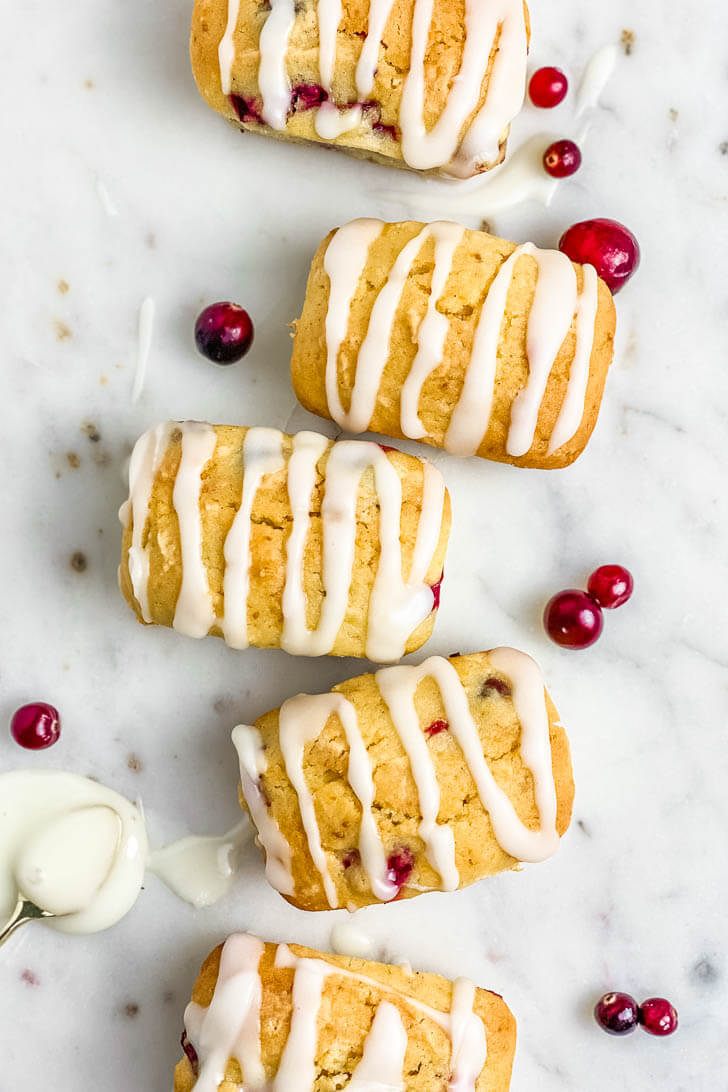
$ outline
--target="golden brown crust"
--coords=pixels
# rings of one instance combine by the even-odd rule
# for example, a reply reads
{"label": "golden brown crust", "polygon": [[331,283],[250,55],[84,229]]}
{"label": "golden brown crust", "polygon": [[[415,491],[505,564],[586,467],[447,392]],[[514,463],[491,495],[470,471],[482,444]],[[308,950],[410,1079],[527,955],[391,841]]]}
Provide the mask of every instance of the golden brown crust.
{"label": "golden brown crust", "polygon": [[[410,899],[424,890],[440,888],[440,879],[428,860],[418,830],[422,818],[418,794],[411,767],[373,673],[345,681],[332,689],[352,702],[371,765],[375,789],[374,811],[378,830],[387,856],[405,847],[414,854],[414,871],[398,897]],[[361,807],[347,779],[349,750],[340,720],[332,714],[323,730],[304,750],[304,773],[313,801],[330,876],[335,884],[339,905],[354,908],[377,902],[357,855]],[[465,689],[489,767],[523,823],[532,830],[540,825],[531,775],[520,754],[521,726],[511,698],[509,681],[490,665],[488,652],[450,658]],[[460,888],[518,864],[499,845],[459,745],[449,731],[442,730],[427,740],[441,793],[439,820],[453,831]],[[279,738],[279,709],[265,714],[255,722],[264,746],[267,766],[261,782],[270,812],[290,846],[295,892],[287,901],[305,910],[317,911],[330,909],[321,878],[311,857],[296,793],[286,771]],[[550,697],[546,694],[550,731],[553,775],[557,794],[557,831],[562,836],[570,822],[574,792],[569,744]],[[417,690],[415,702],[422,730],[447,717],[439,688],[433,678],[424,679]]]}
{"label": "golden brown crust", "polygon": [[[540,408],[534,441],[528,453],[518,458],[507,454],[506,445],[513,401],[528,379],[526,344],[527,324],[537,278],[537,262],[527,254],[518,261],[509,292],[499,348],[493,403],[487,431],[477,452],[480,457],[525,467],[558,468],[570,465],[583,451],[596,424],[607,374],[612,359],[616,320],[614,301],[605,283],[599,280],[597,317],[583,417],[575,435],[552,455],[547,454],[550,437],[563,403],[576,344],[574,325],[556,358]],[[420,417],[428,434],[423,442],[441,448],[470,361],[475,330],[489,288],[502,263],[516,250],[516,244],[476,231],[467,230],[454,256],[453,266],[437,309],[449,322],[442,363],[425,382],[419,400]],[[400,439],[400,393],[417,351],[416,334],[427,307],[434,262],[434,241],[426,241],[406,281],[394,322],[387,361],[369,429]],[[297,322],[291,367],[295,393],[306,409],[323,417],[330,417],[325,388],[326,351],[325,326],[330,284],[323,262],[332,231],[318,248],[311,267],[302,316]],[[373,304],[402,248],[423,229],[422,223],[410,221],[387,224],[370,248],[366,266],[351,307],[347,334],[338,357],[339,394],[344,408],[348,408],[356,372],[357,355],[366,334]],[[575,265],[580,290],[583,278],[583,266]]]}
{"label": "golden brown crust", "polygon": [[[222,92],[218,48],[227,24],[227,0],[196,0],[192,19],[190,51],[193,72],[199,91],[211,107],[239,128],[283,139],[324,143],[365,158],[395,166],[408,167],[403,160],[398,127],[402,91],[410,63],[412,17],[416,0],[395,0],[382,37],[374,83],[360,127],[329,141],[315,133],[315,110],[298,108],[289,115],[285,129],[279,132],[254,119],[242,120],[231,100]],[[425,95],[423,117],[428,131],[441,114],[461,64],[465,36],[464,25],[465,0],[435,0],[424,66]],[[235,48],[231,92],[256,112],[261,106],[258,79],[260,33],[267,16],[266,6],[256,0],[241,0],[234,40]],[[358,103],[355,74],[368,24],[369,0],[345,0],[338,32],[332,91],[337,106]],[[314,0],[300,0],[287,51],[287,71],[292,87],[314,87],[320,84],[317,5]],[[461,138],[487,98],[491,69],[499,47],[496,37],[484,73],[478,106],[464,122]],[[506,128],[495,161],[478,164],[474,173],[488,170],[504,159],[508,132]],[[530,36],[529,13],[524,0],[525,29]]]}
{"label": "golden brown crust", "polygon": [[[362,1055],[364,1040],[370,1028],[377,1005],[384,1000],[396,1005],[409,1039],[403,1070],[406,1092],[433,1092],[446,1087],[449,1078],[450,1044],[447,1034],[431,1019],[406,1004],[407,996],[444,1013],[449,1012],[453,983],[438,975],[406,971],[400,967],[327,954],[291,943],[290,950],[297,957],[314,958],[363,975],[382,984],[382,990],[343,977],[327,976],[318,1023],[318,1042],[315,1077],[312,1092],[335,1092],[343,1087]],[[275,1077],[290,1027],[293,970],[273,967],[276,945],[267,944],[259,966],[263,987],[261,1014],[262,1059],[268,1081]],[[508,1092],[516,1040],[516,1021],[501,996],[478,988],[475,995],[474,1010],[484,1023],[487,1040],[487,1060],[476,1083],[476,1092]],[[217,947],[205,960],[193,990],[192,1001],[204,1007],[210,1004],[217,980],[222,946]],[[192,1092],[196,1079],[191,1063],[184,1055],[175,1069],[174,1092]],[[244,1077],[236,1060],[228,1061],[225,1080],[218,1086],[219,1092],[237,1092]]]}
{"label": "golden brown crust", "polygon": [[[285,578],[287,541],[293,521],[287,487],[287,462],[292,449],[292,436],[282,436],[286,468],[263,478],[252,508],[251,557],[247,615],[249,644],[265,648],[280,648],[283,625],[282,601]],[[224,542],[241,501],[244,471],[243,444],[248,428],[217,424],[215,452],[203,471],[199,508],[202,522],[202,555],[217,619],[223,615]],[[148,592],[152,623],[172,627],[182,579],[181,551],[178,520],[173,503],[173,491],[181,454],[181,434],[178,428],[173,434],[154,482],[144,538],[150,557]],[[371,468],[361,476],[358,495],[354,566],[347,610],[331,653],[337,656],[365,656],[369,601],[380,557],[378,499]],[[310,510],[310,528],[304,553],[304,587],[309,628],[317,626],[324,598],[321,508],[325,490],[325,469],[332,442],[319,462]],[[422,505],[423,465],[420,459],[390,449],[386,456],[398,472],[402,486],[401,540],[404,576],[409,574]],[[129,569],[129,551],[134,527],[131,519],[123,534],[120,584],[122,594],[141,622],[144,618],[133,590]],[[442,574],[451,520],[450,498],[446,490],[439,543],[425,578],[428,583],[435,584]],[[405,651],[417,650],[432,635],[435,611],[410,634]],[[209,631],[212,635],[223,636],[218,624]]]}

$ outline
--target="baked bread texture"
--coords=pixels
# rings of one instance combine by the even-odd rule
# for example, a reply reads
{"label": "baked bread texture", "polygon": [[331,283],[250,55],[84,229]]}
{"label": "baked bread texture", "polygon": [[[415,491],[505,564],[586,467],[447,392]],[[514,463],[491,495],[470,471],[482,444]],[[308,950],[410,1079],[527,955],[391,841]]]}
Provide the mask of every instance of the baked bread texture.
{"label": "baked bread texture", "polygon": [[450,501],[441,474],[428,462],[373,443],[350,441],[335,443],[312,431],[289,436],[274,429],[168,422],[146,432],[135,445],[130,464],[130,496],[119,514],[124,526],[120,580],[123,595],[141,622],[170,626],[191,637],[222,636],[231,647],[281,648],[299,655],[367,656],[377,662],[391,662],[420,647],[433,631],[450,525]]}
{"label": "baked bread texture", "polygon": [[510,242],[448,222],[429,223],[356,220],[327,235],[313,259],[301,318],[297,321],[292,360],[292,380],[297,397],[309,411],[333,419],[350,433],[370,431],[415,439],[458,455],[473,455],[526,467],[559,468],[571,464],[584,449],[595,426],[613,350],[616,314],[610,291],[591,266],[575,265],[562,253]]}
{"label": "baked bread texture", "polygon": [[174,1092],[233,1092],[274,1087],[282,1092],[334,1092],[345,1087],[353,1092],[390,1089],[405,1092],[508,1092],[516,1040],[515,1019],[501,996],[476,987],[464,977],[452,982],[440,976],[364,960],[326,954],[295,944],[267,944],[248,934],[234,934],[205,959],[185,1013],[184,1055],[175,1069]]}
{"label": "baked bread texture", "polygon": [[193,72],[201,93],[211,106],[239,128],[291,140],[323,143],[381,163],[469,178],[503,161],[510,124],[524,100],[529,32],[528,10],[522,0],[321,0],[196,0],[192,22],[190,50]]}
{"label": "baked bread texture", "polygon": [[324,695],[298,695],[250,725],[238,725],[232,736],[240,758],[241,798],[257,829],[269,880],[290,903],[304,909],[355,908],[435,890],[454,890],[523,862],[541,861],[555,853],[570,820],[574,791],[568,742],[535,661],[513,648],[446,658],[432,657],[419,666],[400,665],[348,680]]}

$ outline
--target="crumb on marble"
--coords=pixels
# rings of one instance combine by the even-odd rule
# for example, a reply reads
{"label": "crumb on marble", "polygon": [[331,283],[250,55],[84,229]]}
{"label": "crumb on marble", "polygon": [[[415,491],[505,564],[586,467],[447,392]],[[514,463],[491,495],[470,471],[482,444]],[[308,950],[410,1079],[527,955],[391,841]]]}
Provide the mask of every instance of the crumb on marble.
{"label": "crumb on marble", "polygon": [[140,1006],[134,1002],[128,1002],[123,1007],[123,1014],[128,1019],[134,1019],[138,1014],[140,1010]]}
{"label": "crumb on marble", "polygon": [[71,330],[66,323],[61,320],[56,318],[54,320],[54,324],[57,340],[60,341],[71,339],[73,335]]}
{"label": "crumb on marble", "polygon": [[87,569],[88,565],[87,559],[85,555],[82,551],[76,551],[71,555],[70,562],[71,568],[76,572],[80,573],[85,571]]}
{"label": "crumb on marble", "polygon": [[127,766],[130,771],[137,773],[141,772],[144,768],[143,763],[139,756],[132,752],[127,756]]}
{"label": "crumb on marble", "polygon": [[708,957],[703,957],[695,963],[692,969],[692,978],[702,985],[714,985],[720,977],[720,972]]}
{"label": "crumb on marble", "polygon": [[96,443],[100,441],[101,435],[96,426],[92,422],[88,422],[81,425],[82,430],[87,436],[92,443]]}
{"label": "crumb on marble", "polygon": [[25,968],[20,975],[20,979],[29,986],[33,987],[39,985],[39,978],[32,970]]}
{"label": "crumb on marble", "polygon": [[70,451],[66,455],[67,463],[68,461],[69,466],[75,469],[80,466],[80,457],[76,452]]}
{"label": "crumb on marble", "polygon": [[669,108],[669,114],[670,120],[674,123],[678,122],[679,115],[679,111],[675,108]]}
{"label": "crumb on marble", "polygon": [[719,146],[719,150],[720,154],[724,156],[728,156],[728,140],[722,142]]}
{"label": "crumb on marble", "polygon": [[104,450],[95,452],[93,458],[94,462],[97,466],[102,468],[107,466],[112,462],[112,457],[109,451]]}
{"label": "crumb on marble", "polygon": [[103,386],[107,385],[108,381],[108,377],[106,375],[102,374],[99,381],[101,386]]}
{"label": "crumb on marble", "polygon": [[95,89],[95,84],[93,80],[89,78],[84,80],[84,89]]}
{"label": "crumb on marble", "polygon": [[64,279],[62,278],[57,281],[57,289],[59,293],[63,295],[67,293],[70,288],[70,284]]}
{"label": "crumb on marble", "polygon": [[636,37],[634,31],[626,28],[622,30],[621,37],[621,42],[624,52],[627,56],[631,55],[633,51]]}
{"label": "crumb on marble", "polygon": [[579,828],[587,837],[591,838],[592,836],[591,831],[587,825],[582,819],[577,820],[577,825]]}
{"label": "crumb on marble", "polygon": [[491,223],[488,220],[484,219],[481,222],[479,230],[485,233],[489,234],[493,234],[492,227]]}
{"label": "crumb on marble", "polygon": [[146,234],[145,240],[146,246],[150,249],[156,249],[156,236],[152,231]]}

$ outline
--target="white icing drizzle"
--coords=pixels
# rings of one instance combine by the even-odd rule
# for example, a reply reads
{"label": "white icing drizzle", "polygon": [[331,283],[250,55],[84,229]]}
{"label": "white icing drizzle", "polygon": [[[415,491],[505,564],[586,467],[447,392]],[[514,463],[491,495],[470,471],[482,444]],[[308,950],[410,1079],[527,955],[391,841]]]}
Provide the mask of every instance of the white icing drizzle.
{"label": "white icing drizzle", "polygon": [[294,881],[291,868],[291,849],[271,813],[267,802],[261,790],[261,776],[268,767],[260,734],[254,726],[237,725],[232,732],[232,741],[238,753],[242,791],[258,834],[258,838],[266,857],[265,872],[269,883],[282,894],[294,895]]}
{"label": "white icing drizzle", "polygon": [[366,1038],[362,1057],[346,1087],[349,1092],[404,1092],[405,1087],[402,1074],[408,1039],[399,1011],[391,1002],[381,1001],[376,1010],[372,1025]]}
{"label": "white icing drizzle", "polygon": [[608,44],[597,51],[593,54],[586,66],[576,93],[575,112],[577,119],[582,116],[585,112],[598,106],[601,95],[611,78],[616,67],[618,56],[617,47],[613,44]]}
{"label": "white icing drizzle", "polygon": [[[449,174],[465,178],[498,158],[499,146],[513,117],[520,111],[525,91],[527,40],[522,0],[466,0],[464,46],[459,71],[453,80],[441,115],[428,131],[424,119],[425,90],[424,65],[434,0],[416,0],[413,14],[410,65],[404,84],[399,116],[403,158],[410,167],[422,170],[446,167]],[[293,0],[271,0],[271,9],[260,34],[258,83],[263,101],[262,117],[273,129],[284,130],[292,99],[292,91],[285,64],[288,41],[296,17]],[[367,32],[356,68],[357,93],[366,101],[373,87],[382,36],[395,0],[371,0]],[[336,55],[337,33],[342,13],[341,0],[318,0],[319,68],[322,87],[331,94]],[[356,105],[337,118],[338,108],[331,100],[317,109],[316,130],[323,139],[332,140],[361,122],[361,108]],[[229,95],[234,54],[233,33],[238,19],[239,0],[228,0],[228,22],[218,49],[222,94]],[[485,102],[462,134],[468,119],[477,109],[490,55],[496,46]]]}
{"label": "white icing drizzle", "polygon": [[586,264],[583,268],[583,286],[578,300],[576,318],[576,351],[570,368],[566,394],[550,438],[547,455],[553,454],[576,433],[580,426],[585,405],[589,374],[589,367],[598,307],[598,276],[593,266]]}
{"label": "white icing drizzle", "polygon": [[137,360],[132,390],[132,402],[136,403],[139,399],[143,390],[152,340],[154,320],[156,311],[156,305],[153,297],[146,297],[141,304],[138,321],[138,333]]}
{"label": "white icing drizzle", "polygon": [[252,530],[251,516],[255,498],[265,476],[279,472],[285,467],[282,445],[282,435],[278,430],[263,428],[250,428],[246,433],[243,446],[244,473],[242,494],[240,504],[224,544],[225,565],[223,587],[224,613],[221,626],[225,641],[231,648],[244,649],[248,647],[247,623],[247,603],[249,587],[250,545]]}
{"label": "white icing drizzle", "polygon": [[339,920],[332,928],[330,935],[330,946],[334,952],[354,958],[371,959],[374,953],[374,944],[371,937],[358,927],[358,918],[354,915],[346,915],[344,920]]}
{"label": "white icing drizzle", "polygon": [[235,57],[234,34],[237,24],[240,4],[240,0],[228,0],[227,20],[224,33],[218,47],[218,56],[220,71],[222,93],[227,96],[231,91],[231,81],[232,67]]}
{"label": "white icing drizzle", "polygon": [[264,946],[259,939],[246,934],[234,934],[226,941],[221,953],[219,973],[211,1003],[205,1008],[192,1002],[187,1006],[184,1016],[185,1030],[198,1055],[200,1067],[195,1086],[196,1092],[215,1092],[223,1081],[228,1060],[232,1057],[240,1064],[245,1080],[245,1089],[254,1092],[265,1089],[265,1072],[261,1061],[260,1016],[262,985],[258,969]]}
{"label": "white icing drizzle", "polygon": [[206,636],[216,619],[202,553],[202,524],[200,506],[203,470],[214,454],[216,443],[216,432],[209,424],[192,421],[179,425],[182,434],[180,461],[173,489],[173,503],[178,519],[181,554],[182,581],[172,625],[176,630],[191,637],[200,638]]}
{"label": "white icing drizzle", "polygon": [[279,131],[285,129],[287,117],[291,104],[291,87],[286,68],[286,55],[289,37],[296,18],[294,0],[270,0],[270,11],[262,28],[259,42],[260,60],[258,75],[258,82],[262,100],[261,116],[270,127]]}
{"label": "white icing drizzle", "polygon": [[[592,274],[585,274],[582,294],[578,295],[576,273],[571,261],[558,251],[539,249],[529,242],[517,248],[502,265],[490,286],[479,316],[461,395],[453,411],[443,445],[448,452],[460,455],[475,455],[487,431],[495,385],[499,344],[509,291],[517,262],[527,254],[538,264],[538,277],[529,315],[527,337],[528,381],[513,401],[506,448],[509,456],[525,456],[534,442],[539,410],[553,364],[576,316],[576,349],[569,376],[568,398],[559,417],[558,447],[568,441],[579,427],[584,408],[596,318],[596,282]],[[341,228],[331,240],[332,258],[323,262],[330,279],[330,301],[326,321],[326,388],[329,413],[341,427],[358,432],[366,430],[374,414],[381,378],[388,359],[392,328],[407,277],[425,241],[432,235],[437,243],[428,310],[417,332],[417,353],[401,394],[400,427],[405,436],[418,440],[427,435],[417,411],[424,382],[441,361],[449,323],[436,309],[451,270],[454,254],[464,229],[444,221],[428,225],[402,248],[385,284],[374,301],[367,332],[359,350],[349,412],[343,410],[338,391],[338,355],[347,330],[349,308],[366,263],[376,221],[355,221]]]}
{"label": "white icing drizzle", "polygon": [[[284,621],[280,647],[297,654],[316,656],[330,654],[347,612],[356,550],[356,512],[360,478],[372,467],[379,506],[380,555],[368,609],[367,656],[380,662],[392,662],[403,656],[409,635],[431,614],[434,597],[425,579],[439,542],[445,499],[445,483],[439,471],[423,459],[422,503],[409,577],[403,579],[401,534],[402,488],[398,471],[377,443],[343,441],[333,445],[320,434],[304,432],[293,437],[293,450],[287,466],[287,485],[293,520],[286,546],[286,575],[282,604]],[[272,429],[249,429],[244,440],[244,479],[240,505],[224,544],[223,619],[216,618],[202,554],[201,476],[215,449],[216,435],[212,426],[190,422],[161,426],[139,439],[132,457],[130,502],[119,512],[123,521],[132,509],[134,524],[129,560],[130,577],[145,620],[150,621],[148,598],[149,557],[141,545],[155,475],[171,432],[177,426],[182,432],[182,450],[173,495],[181,542],[182,580],[173,626],[191,636],[202,637],[218,622],[227,643],[236,648],[248,647],[247,608],[250,562],[250,523],[255,497],[265,476],[286,469],[282,434]],[[310,506],[319,462],[326,455],[322,509],[324,595],[319,623],[313,631],[307,625],[304,575],[305,549],[311,525]]]}
{"label": "white icing drizzle", "polygon": [[132,521],[132,538],[128,553],[127,565],[134,595],[139,605],[144,621],[151,624],[148,596],[149,564],[150,564],[148,546],[143,546],[143,536],[149,513],[149,505],[154,481],[168,446],[173,426],[169,421],[156,426],[141,437],[133,449],[129,464],[129,501],[122,505],[119,515],[122,522],[126,527],[130,514]]}
{"label": "white icing drizzle", "polygon": [[[389,994],[403,1006],[412,1009],[434,1022],[451,1040],[449,1092],[475,1092],[476,1082],[486,1061],[486,1038],[484,1025],[473,1009],[476,988],[465,979],[458,979],[453,985],[450,1013],[441,1012],[365,974],[332,964],[321,958],[297,956],[284,944],[277,947],[273,965],[294,970],[290,1029],[277,1072],[270,1086],[266,1084],[261,1063],[260,1016],[262,989],[259,967],[263,946],[256,938],[237,933],[226,941],[221,954],[220,972],[209,1008],[205,1009],[191,1002],[185,1013],[185,1031],[201,1062],[195,1092],[214,1092],[224,1079],[227,1062],[232,1057],[240,1064],[245,1088],[257,1092],[269,1087],[272,1092],[310,1092],[315,1082],[319,1012],[327,979],[340,977],[367,985],[379,993]],[[372,1024],[365,1039],[362,1057],[346,1087],[355,1092],[404,1092],[403,1068],[408,1038],[398,1006],[385,998],[378,1003]]]}
{"label": "white icing drizzle", "polygon": [[[520,747],[522,760],[532,774],[540,823],[538,831],[524,827],[506,793],[497,784],[485,758],[479,731],[471,713],[466,692],[451,661],[433,656],[420,665],[383,668],[374,676],[409,761],[422,817],[418,832],[426,847],[428,860],[440,877],[440,890],[454,891],[459,885],[452,828],[438,823],[440,792],[436,771],[415,705],[416,690],[425,679],[432,678],[439,688],[450,732],[459,745],[499,846],[517,860],[531,862],[543,860],[555,853],[560,839],[556,827],[557,802],[552,770],[549,723],[540,668],[530,657],[513,649],[499,648],[488,653],[491,666],[510,679],[515,710],[521,725]],[[374,816],[375,789],[371,765],[353,704],[340,693],[300,695],[284,703],[279,713],[279,740],[288,777],[296,793],[311,858],[319,874],[330,906],[336,909],[340,904],[322,844],[314,803],[304,775],[304,746],[318,738],[332,715],[339,717],[349,747],[348,782],[362,807],[358,846],[373,895],[382,902],[393,898],[398,889],[387,877],[386,855]],[[284,861],[286,868],[268,877],[275,887],[283,880],[286,894],[293,894],[290,866],[291,848],[259,799],[258,777],[265,769],[259,734],[254,728],[238,727],[232,737],[241,756],[243,792],[257,826],[260,816],[260,839],[267,853],[267,871],[271,860]]]}
{"label": "white icing drizzle", "polygon": [[236,870],[237,856],[241,848],[252,836],[254,828],[246,816],[223,835],[209,836],[187,836],[150,854],[147,863],[147,869],[158,877],[176,895],[198,909],[206,908],[219,900],[230,890]]}

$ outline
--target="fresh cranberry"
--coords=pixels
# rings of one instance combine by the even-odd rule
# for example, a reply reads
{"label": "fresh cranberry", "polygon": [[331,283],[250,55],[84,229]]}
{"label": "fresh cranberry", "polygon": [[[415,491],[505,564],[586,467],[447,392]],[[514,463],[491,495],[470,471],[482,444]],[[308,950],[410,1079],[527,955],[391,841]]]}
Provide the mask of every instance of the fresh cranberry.
{"label": "fresh cranberry", "polygon": [[581,152],[577,144],[570,140],[564,139],[552,143],[546,150],[543,157],[544,168],[549,175],[556,178],[563,178],[575,174],[581,165],[582,159]]}
{"label": "fresh cranberry", "polygon": [[57,742],[60,734],[61,727],[59,714],[56,708],[49,704],[41,702],[27,704],[18,709],[14,714],[11,720],[10,727],[11,734],[16,743],[27,749],[36,750],[47,748]]}
{"label": "fresh cranberry", "polygon": [[238,361],[247,353],[253,342],[253,325],[249,315],[243,308],[236,304],[228,302],[218,302],[207,307],[199,315],[195,324],[195,341],[200,352],[209,359],[218,364],[230,364]]}
{"label": "fresh cranberry", "polygon": [[594,1015],[597,1022],[607,1033],[614,1035],[623,1035],[634,1031],[638,1022],[638,1007],[635,999],[626,993],[611,992],[602,996],[595,1006]]}
{"label": "fresh cranberry", "polygon": [[414,856],[412,850],[407,846],[402,846],[393,852],[389,857],[387,861],[387,877],[391,883],[395,884],[398,888],[402,888],[410,877],[414,868]]}
{"label": "fresh cranberry", "polygon": [[678,1014],[673,1005],[667,1000],[663,998],[650,998],[642,1003],[639,1007],[639,1022],[647,1032],[656,1036],[663,1037],[674,1033],[678,1026]]}
{"label": "fresh cranberry", "polygon": [[433,611],[438,610],[440,605],[441,587],[444,576],[444,570],[439,579],[435,584],[431,585],[431,589],[433,596]]}
{"label": "fresh cranberry", "polygon": [[185,1030],[182,1034],[180,1042],[183,1050],[189,1061],[194,1073],[195,1077],[197,1077],[199,1073],[199,1061],[197,1053],[194,1047],[189,1041]]}
{"label": "fresh cranberry", "polygon": [[425,730],[425,734],[430,738],[440,733],[449,729],[449,725],[447,721],[439,719],[431,723]]}
{"label": "fresh cranberry", "polygon": [[315,108],[319,106],[324,102],[328,100],[328,95],[324,88],[320,85],[314,84],[303,84],[295,86],[292,90],[292,110],[307,110]]}
{"label": "fresh cranberry", "polygon": [[623,287],[639,267],[641,256],[639,245],[634,235],[623,225],[613,220],[601,218],[580,222],[569,228],[559,240],[559,249],[574,262],[592,265],[614,295]]}
{"label": "fresh cranberry", "polygon": [[494,692],[503,697],[509,697],[512,692],[510,685],[504,681],[494,676],[486,679],[481,687],[480,696],[484,698],[491,696]]}
{"label": "fresh cranberry", "polygon": [[566,96],[568,89],[568,80],[565,74],[559,69],[555,67],[542,67],[535,72],[531,78],[529,86],[529,93],[532,103],[539,108],[552,108],[560,104]]}
{"label": "fresh cranberry", "polygon": [[634,584],[633,578],[629,570],[619,565],[612,564],[602,566],[593,572],[589,578],[588,585],[588,593],[603,609],[614,609],[621,606],[629,600],[633,592]]}
{"label": "fresh cranberry", "polygon": [[245,123],[253,122],[264,123],[260,110],[259,104],[257,100],[253,98],[245,98],[234,94],[230,96],[230,100],[240,121]]}
{"label": "fresh cranberry", "polygon": [[574,649],[581,649],[589,647],[599,638],[603,627],[603,617],[600,605],[584,592],[572,588],[556,594],[546,606],[544,613],[544,626],[551,639],[563,647]]}

